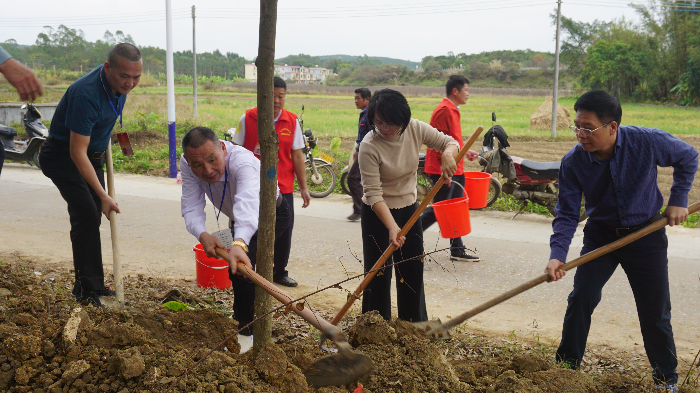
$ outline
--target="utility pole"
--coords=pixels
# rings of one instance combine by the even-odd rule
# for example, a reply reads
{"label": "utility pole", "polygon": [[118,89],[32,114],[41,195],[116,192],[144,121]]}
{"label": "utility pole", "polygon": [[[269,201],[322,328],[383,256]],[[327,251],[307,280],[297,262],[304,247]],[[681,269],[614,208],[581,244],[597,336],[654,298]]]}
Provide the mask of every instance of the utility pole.
{"label": "utility pole", "polygon": [[168,124],[169,146],[169,178],[176,178],[177,174],[177,168],[176,123],[175,101],[174,80],[173,45],[172,30],[172,13],[171,0],[166,0],[166,55],[167,89]]}
{"label": "utility pole", "polygon": [[196,51],[195,28],[195,7],[193,4],[192,9],[193,31],[193,115],[195,118],[198,116],[197,109],[197,78],[196,55]]}
{"label": "utility pole", "polygon": [[557,20],[556,31],[556,48],[555,52],[554,75],[553,100],[552,118],[551,135],[552,139],[556,137],[557,126],[558,92],[558,82],[559,64],[560,42],[560,29],[561,7],[561,0],[558,0]]}

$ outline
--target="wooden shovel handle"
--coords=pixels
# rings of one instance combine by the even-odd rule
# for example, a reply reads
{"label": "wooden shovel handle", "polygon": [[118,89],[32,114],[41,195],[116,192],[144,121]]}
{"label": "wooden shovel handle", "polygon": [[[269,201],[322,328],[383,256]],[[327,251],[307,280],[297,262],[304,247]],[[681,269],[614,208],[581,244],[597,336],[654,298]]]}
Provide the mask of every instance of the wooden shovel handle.
{"label": "wooden shovel handle", "polygon": [[[396,245],[390,244],[388,247],[366,276],[353,294],[349,295],[347,301],[331,322],[333,325],[337,325],[353,304],[355,300],[359,298],[363,291],[378,272],[378,269],[382,267],[387,259],[396,249]],[[405,236],[417,220],[444,183],[445,178],[441,176],[414,213],[398,234],[398,237]],[[458,163],[463,158],[466,153],[471,147],[483,130],[483,126],[478,126],[475,131],[454,159]]]}
{"label": "wooden shovel handle", "polygon": [[[285,293],[256,272],[248,269],[245,264],[238,262],[237,269],[246,277],[280,302],[284,304],[292,302],[294,299]],[[290,303],[294,312],[304,319],[310,324],[322,332],[327,333],[329,329],[335,330],[335,327],[312,311],[307,306],[301,309],[297,308],[297,303]],[[230,264],[231,260],[229,253],[225,250],[221,248],[216,248],[216,253]]]}
{"label": "wooden shovel handle", "polygon": [[[664,218],[646,226],[626,236],[579,257],[561,266],[558,270],[562,270],[567,271],[579,266],[601,256],[618,249],[668,225],[668,218]],[[545,282],[549,279],[549,274],[545,274],[535,278],[480,305],[442,324],[446,330],[451,328],[480,313],[538,285]],[[688,207],[689,215],[700,209],[700,201]]]}

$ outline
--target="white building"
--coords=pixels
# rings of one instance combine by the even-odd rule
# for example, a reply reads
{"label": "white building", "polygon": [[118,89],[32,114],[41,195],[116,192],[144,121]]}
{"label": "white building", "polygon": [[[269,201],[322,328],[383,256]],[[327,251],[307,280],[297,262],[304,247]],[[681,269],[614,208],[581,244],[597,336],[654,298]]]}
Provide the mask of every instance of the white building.
{"label": "white building", "polygon": [[[284,80],[290,83],[309,84],[318,84],[323,83],[328,76],[333,75],[332,70],[330,69],[315,67],[310,68],[299,66],[291,66],[284,64],[286,65],[275,65],[274,73],[280,76]],[[257,81],[257,67],[253,64],[245,64],[245,78],[251,81]]]}

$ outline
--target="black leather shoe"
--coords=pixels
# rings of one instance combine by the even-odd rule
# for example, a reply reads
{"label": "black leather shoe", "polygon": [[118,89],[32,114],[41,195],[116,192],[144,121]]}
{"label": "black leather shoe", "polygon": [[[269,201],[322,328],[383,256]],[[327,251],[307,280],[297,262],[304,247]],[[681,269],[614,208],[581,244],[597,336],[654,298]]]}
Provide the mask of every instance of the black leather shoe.
{"label": "black leather shoe", "polygon": [[289,277],[283,277],[278,279],[274,279],[274,282],[288,287],[295,287],[299,284],[296,281]]}
{"label": "black leather shoe", "polygon": [[116,292],[108,288],[103,288],[105,289],[93,291],[99,296],[116,296]]}

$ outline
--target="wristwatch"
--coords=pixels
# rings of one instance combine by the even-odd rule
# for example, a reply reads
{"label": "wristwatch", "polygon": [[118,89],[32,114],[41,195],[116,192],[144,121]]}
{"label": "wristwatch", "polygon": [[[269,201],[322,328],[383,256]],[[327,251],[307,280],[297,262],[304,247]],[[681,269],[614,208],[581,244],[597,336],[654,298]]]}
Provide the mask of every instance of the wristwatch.
{"label": "wristwatch", "polygon": [[232,246],[236,245],[241,247],[244,251],[244,252],[248,253],[249,250],[247,245],[242,241],[236,240],[231,243],[231,247]]}

